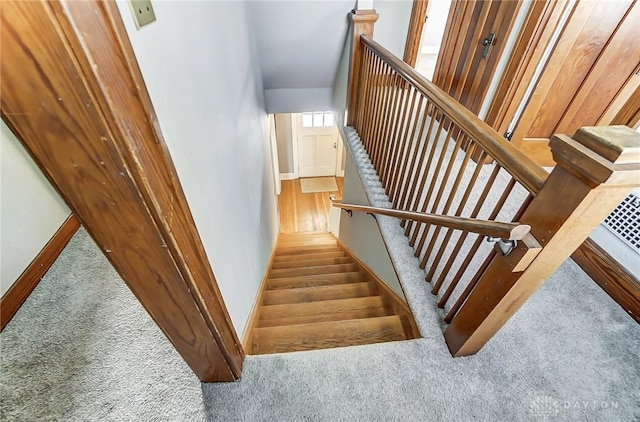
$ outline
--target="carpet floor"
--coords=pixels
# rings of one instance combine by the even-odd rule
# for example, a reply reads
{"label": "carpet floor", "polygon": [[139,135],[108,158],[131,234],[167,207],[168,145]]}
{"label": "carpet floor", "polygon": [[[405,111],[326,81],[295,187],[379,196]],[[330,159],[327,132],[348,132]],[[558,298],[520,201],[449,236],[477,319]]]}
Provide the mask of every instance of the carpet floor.
{"label": "carpet floor", "polygon": [[568,260],[476,356],[452,359],[442,337],[442,316],[396,220],[380,218],[380,226],[395,264],[406,269],[399,277],[423,337],[415,340],[327,350],[276,355],[247,356],[241,381],[231,383],[201,384],[159,330],[84,230],[79,231],[0,336],[0,420],[7,421],[499,421],[640,421],[640,327],[574,263]]}

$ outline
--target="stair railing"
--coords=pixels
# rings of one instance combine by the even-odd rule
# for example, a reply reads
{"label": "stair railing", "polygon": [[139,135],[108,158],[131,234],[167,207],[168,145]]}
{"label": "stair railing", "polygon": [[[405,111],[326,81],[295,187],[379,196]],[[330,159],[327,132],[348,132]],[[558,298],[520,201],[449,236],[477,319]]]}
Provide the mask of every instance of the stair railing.
{"label": "stair railing", "polygon": [[445,339],[454,357],[476,353],[566,259],[578,248],[591,232],[640,181],[640,134],[625,126],[580,128],[573,136],[555,135],[549,144],[557,165],[549,174],[479,118],[372,39],[373,27],[358,28],[358,19],[354,20],[346,135],[358,138],[379,178],[393,208],[405,211],[475,219],[516,221],[531,227],[532,242],[520,242],[509,255],[503,255],[498,248],[488,246],[481,235],[428,221],[401,217],[405,233],[432,285],[432,293],[438,296],[438,306],[445,309]]}
{"label": "stair railing", "polygon": [[[332,201],[332,206],[349,212],[356,211],[363,212],[374,215],[382,215],[399,218],[403,220],[409,220],[462,231],[472,233],[476,233],[485,236],[490,243],[497,243],[503,255],[507,255],[517,246],[517,242],[525,239],[530,242],[536,242],[529,234],[531,227],[527,225],[516,223],[509,223],[471,218],[408,211],[352,204],[345,204]],[[539,251],[540,246],[532,246],[531,249],[535,249]]]}

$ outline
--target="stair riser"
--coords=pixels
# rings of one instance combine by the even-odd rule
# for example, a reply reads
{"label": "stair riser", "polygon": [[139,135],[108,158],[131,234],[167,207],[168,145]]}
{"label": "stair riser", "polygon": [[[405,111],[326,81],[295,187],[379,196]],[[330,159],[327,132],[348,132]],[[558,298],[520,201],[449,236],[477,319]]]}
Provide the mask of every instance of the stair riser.
{"label": "stair riser", "polygon": [[285,327],[276,327],[256,328],[254,335],[253,350],[254,354],[279,353],[360,345],[383,342],[405,340],[401,320],[396,316],[385,317],[357,320],[291,326]]}
{"label": "stair riser", "polygon": [[313,254],[290,255],[276,256],[274,258],[274,262],[278,263],[282,262],[301,261],[316,259],[342,258],[347,256],[343,252],[338,251],[338,252],[321,253]]}
{"label": "stair riser", "polygon": [[263,305],[272,305],[298,303],[331,300],[355,298],[360,297],[374,296],[378,293],[374,282],[367,283],[354,283],[339,285],[324,286],[305,288],[300,288],[277,290],[269,290],[265,291],[263,299]]}
{"label": "stair riser", "polygon": [[285,269],[272,269],[269,274],[270,279],[282,278],[299,276],[310,275],[332,274],[348,272],[354,272],[359,270],[358,264],[340,264],[336,265],[330,265],[315,267],[309,267]]}
{"label": "stair riser", "polygon": [[339,258],[315,259],[303,260],[276,262],[272,263],[272,269],[302,268],[307,267],[312,267],[332,265],[353,263],[352,259],[344,256]]}
{"label": "stair riser", "polygon": [[342,252],[341,248],[329,246],[308,246],[306,247],[289,247],[283,248],[277,247],[275,254],[276,256],[299,255],[321,253]]}
{"label": "stair riser", "polygon": [[336,315],[334,320],[366,318],[364,317],[355,316],[349,317],[351,313],[357,314],[364,313],[369,310],[377,316],[381,316],[386,314],[386,310],[382,298],[378,296],[373,296],[369,297],[315,302],[309,302],[305,303],[262,306],[260,312],[260,321],[265,322],[271,319],[285,319],[293,316],[298,317],[319,317],[331,315]]}
{"label": "stair riser", "polygon": [[358,272],[353,272],[347,273],[321,275],[281,278],[277,279],[269,279],[267,282],[267,289],[271,290],[321,286],[343,284],[367,281],[365,274]]}

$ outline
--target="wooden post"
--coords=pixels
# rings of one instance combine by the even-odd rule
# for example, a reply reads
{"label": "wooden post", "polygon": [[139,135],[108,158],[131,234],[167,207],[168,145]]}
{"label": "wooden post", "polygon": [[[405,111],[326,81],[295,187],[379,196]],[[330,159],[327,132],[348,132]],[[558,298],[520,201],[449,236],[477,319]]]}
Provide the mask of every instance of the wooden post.
{"label": "wooden post", "polygon": [[413,4],[406,42],[403,60],[412,67],[415,67],[419,53],[419,50],[424,26],[427,18],[428,0],[413,0]]}
{"label": "wooden post", "polygon": [[357,114],[360,80],[364,47],[360,40],[360,35],[366,35],[371,38],[373,37],[374,25],[379,17],[375,10],[356,10],[351,13],[351,19],[353,23],[352,28],[351,56],[349,72],[348,94],[347,101],[348,107],[347,126],[354,126]]}
{"label": "wooden post", "polygon": [[230,319],[158,126],[157,120],[116,5],[112,2],[89,0],[56,2],[0,2],[0,35],[3,39],[0,84],[2,117],[21,141],[147,311],[201,381],[230,381],[240,378],[244,354]]}
{"label": "wooden post", "polygon": [[[562,135],[554,136],[550,143],[556,165],[540,192],[524,213],[519,222],[532,226],[531,233],[544,248],[523,273],[512,272],[514,258],[497,254],[478,282],[470,295],[445,332],[445,338],[453,356],[463,356],[476,353],[544,282],[585,240],[593,230],[635,186],[640,186],[640,134],[625,126],[581,127],[572,138]],[[519,248],[526,247],[520,243]]]}

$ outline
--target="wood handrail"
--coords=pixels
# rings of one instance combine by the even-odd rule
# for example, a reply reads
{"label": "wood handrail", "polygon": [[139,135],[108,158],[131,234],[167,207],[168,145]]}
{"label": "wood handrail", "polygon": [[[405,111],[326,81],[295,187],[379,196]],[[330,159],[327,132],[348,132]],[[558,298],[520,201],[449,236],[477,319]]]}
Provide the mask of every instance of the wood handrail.
{"label": "wood handrail", "polygon": [[365,35],[360,35],[361,42],[369,48],[392,68],[432,102],[476,142],[496,161],[530,192],[535,196],[541,190],[548,176],[547,172],[519,149],[503,138],[500,134],[438,87],[419,74],[411,67],[382,46]]}
{"label": "wood handrail", "polygon": [[424,213],[385,208],[333,202],[332,206],[344,209],[388,216],[436,225],[503,239],[508,240],[522,240],[529,232],[531,228],[529,225],[525,225],[518,223],[507,223],[488,220]]}

